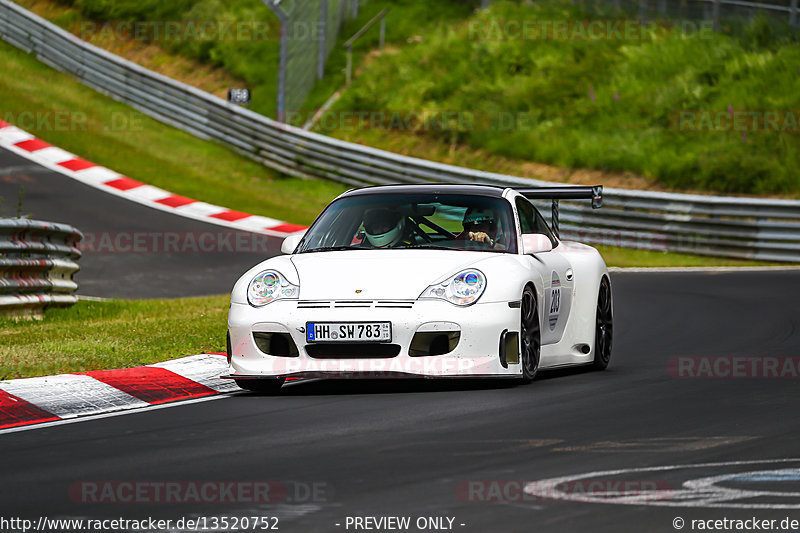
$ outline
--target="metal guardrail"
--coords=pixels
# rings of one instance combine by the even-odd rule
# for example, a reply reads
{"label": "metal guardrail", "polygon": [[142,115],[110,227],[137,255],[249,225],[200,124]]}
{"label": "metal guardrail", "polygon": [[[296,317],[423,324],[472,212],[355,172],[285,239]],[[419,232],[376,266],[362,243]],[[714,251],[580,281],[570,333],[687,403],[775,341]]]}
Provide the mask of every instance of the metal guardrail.
{"label": "metal guardrail", "polygon": [[76,244],[83,238],[81,232],[69,225],[18,218],[12,219],[0,218],[0,314],[15,316],[40,316],[47,307],[68,307],[77,302],[77,296],[73,294],[79,286],[72,278],[79,269],[77,261],[82,255]]}
{"label": "metal guardrail", "polygon": [[[529,187],[547,184],[540,181],[468,169],[405,156],[331,138],[277,122],[187,85],[148,70],[87,43],[7,0],[0,0],[0,36],[9,43],[35,54],[41,61],[79,78],[82,82],[163,122],[204,138],[217,140],[277,171],[299,177],[323,178],[354,185],[401,183],[479,183]],[[605,188],[605,209],[593,213],[587,206],[564,202],[561,206],[561,231],[563,236],[587,242],[638,248],[774,261],[800,262],[800,201],[705,196]]]}

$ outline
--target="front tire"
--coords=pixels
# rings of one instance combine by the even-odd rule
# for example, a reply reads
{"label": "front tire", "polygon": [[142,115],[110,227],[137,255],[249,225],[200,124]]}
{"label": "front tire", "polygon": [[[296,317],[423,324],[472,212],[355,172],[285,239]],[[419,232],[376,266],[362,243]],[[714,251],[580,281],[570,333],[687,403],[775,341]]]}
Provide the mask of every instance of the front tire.
{"label": "front tire", "polygon": [[613,329],[612,295],[610,283],[607,277],[603,277],[599,288],[596,318],[595,351],[593,366],[599,370],[603,370],[607,368],[610,362],[612,346]]}
{"label": "front tire", "polygon": [[277,394],[280,390],[285,381],[285,378],[269,378],[265,379],[235,379],[236,384],[242,389],[263,394],[272,395]]}
{"label": "front tire", "polygon": [[521,313],[520,338],[520,360],[522,368],[522,383],[528,383],[533,381],[539,369],[541,346],[541,336],[537,305],[535,294],[531,286],[526,286],[523,292],[520,309]]}

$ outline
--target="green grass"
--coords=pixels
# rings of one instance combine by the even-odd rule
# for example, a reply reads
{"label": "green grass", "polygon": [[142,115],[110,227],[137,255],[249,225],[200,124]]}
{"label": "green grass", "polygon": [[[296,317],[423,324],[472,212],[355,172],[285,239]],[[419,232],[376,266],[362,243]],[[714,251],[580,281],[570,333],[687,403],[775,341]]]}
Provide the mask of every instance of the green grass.
{"label": "green grass", "polygon": [[[0,92],[3,96],[0,111],[0,119],[16,124],[48,142],[145,183],[163,188],[171,192],[226,207],[301,224],[309,224],[328,202],[347,188],[329,181],[283,177],[217,143],[203,140],[154,120],[83,85],[69,76],[55,71],[28,55],[4,43],[0,43],[0,61],[5,72],[0,79]],[[46,213],[32,213],[33,217],[46,217]]]}
{"label": "green grass", "polygon": [[93,302],[81,301],[71,308],[48,310],[41,321],[15,321],[0,318],[0,379],[8,379],[103,369],[122,368],[149,364],[182,356],[225,351],[226,320],[229,301],[229,296],[217,296],[171,300],[158,300]]}
{"label": "green grass", "polygon": [[[662,26],[645,39],[614,40],[495,39],[486,29],[504,21],[572,21],[594,18],[566,0],[530,3],[499,2],[469,20],[424,32],[421,41],[368,65],[332,111],[449,112],[472,113],[476,118],[471,122],[418,130],[389,129],[387,144],[419,144],[419,138],[482,149],[507,157],[566,167],[637,173],[656,180],[668,188],[705,190],[732,193],[800,195],[800,138],[795,132],[747,131],[743,141],[742,131],[690,131],[677,120],[681,111],[728,114],[728,110],[789,112],[797,119],[800,106],[800,46],[784,32],[761,20],[729,33],[697,32],[684,34]],[[336,127],[322,131],[344,138],[360,137],[358,129]],[[520,118],[515,127],[503,127],[489,121],[499,116]]]}
{"label": "green grass", "polygon": [[658,251],[639,250],[602,245],[594,245],[600,252],[609,267],[706,267],[729,266],[738,267],[787,265],[781,264],[730,258],[705,256]]}

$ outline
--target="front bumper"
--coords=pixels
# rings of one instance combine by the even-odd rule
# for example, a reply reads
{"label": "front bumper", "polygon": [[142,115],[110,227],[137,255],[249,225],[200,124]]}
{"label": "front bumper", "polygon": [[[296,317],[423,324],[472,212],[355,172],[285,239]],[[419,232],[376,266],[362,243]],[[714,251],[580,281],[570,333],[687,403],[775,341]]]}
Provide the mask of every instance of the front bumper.
{"label": "front bumper", "polygon": [[[387,308],[373,302],[369,307],[347,308],[301,308],[295,300],[275,301],[259,309],[249,305],[232,303],[228,323],[231,340],[231,378],[257,378],[293,376],[353,377],[513,377],[521,375],[520,365],[511,363],[504,366],[500,360],[500,338],[505,331],[518,332],[520,322],[519,309],[510,307],[508,302],[480,303],[467,307],[459,307],[445,301],[421,300],[407,303],[411,308]],[[388,321],[392,323],[392,344],[400,345],[399,355],[389,358],[313,358],[308,354],[304,329],[307,322],[362,322]],[[446,331],[454,329],[460,330],[460,339],[454,350],[444,355],[410,356],[409,351],[414,334],[423,331]],[[253,332],[289,334],[297,347],[297,357],[280,357],[265,354],[257,347]]]}

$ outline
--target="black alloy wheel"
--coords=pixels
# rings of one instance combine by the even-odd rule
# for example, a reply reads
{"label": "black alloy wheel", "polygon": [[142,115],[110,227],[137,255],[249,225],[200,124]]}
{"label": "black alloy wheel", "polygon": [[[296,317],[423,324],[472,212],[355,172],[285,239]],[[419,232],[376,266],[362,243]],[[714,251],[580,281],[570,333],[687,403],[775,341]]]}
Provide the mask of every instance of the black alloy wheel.
{"label": "black alloy wheel", "polygon": [[612,297],[611,287],[608,278],[603,277],[599,289],[596,317],[595,352],[593,365],[596,369],[603,370],[608,366],[610,361],[612,348],[613,328]]}
{"label": "black alloy wheel", "polygon": [[520,339],[521,361],[523,374],[522,375],[522,381],[526,383],[532,382],[538,371],[539,367],[541,348],[541,334],[535,293],[531,287],[529,285],[524,289],[521,301],[521,316]]}

